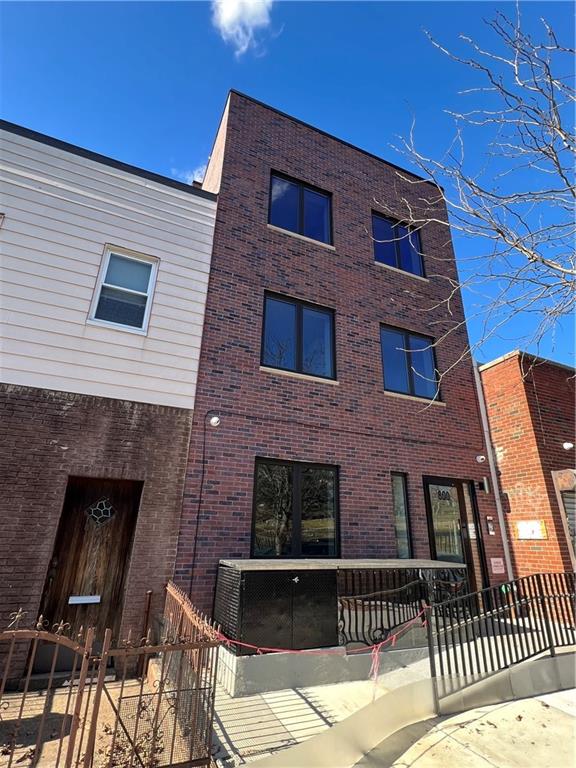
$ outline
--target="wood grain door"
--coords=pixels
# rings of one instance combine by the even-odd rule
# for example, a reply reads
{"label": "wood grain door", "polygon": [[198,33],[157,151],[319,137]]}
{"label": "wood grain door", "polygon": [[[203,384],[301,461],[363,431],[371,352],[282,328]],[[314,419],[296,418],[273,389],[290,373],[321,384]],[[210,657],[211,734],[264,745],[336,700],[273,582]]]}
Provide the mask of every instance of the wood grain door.
{"label": "wood grain door", "polygon": [[70,477],[68,484],[53,555],[48,571],[41,612],[44,618],[51,624],[63,621],[69,623],[73,632],[81,627],[94,626],[100,636],[107,627],[112,628],[116,637],[118,632],[125,580],[130,558],[133,536],[143,483],[135,481]]}

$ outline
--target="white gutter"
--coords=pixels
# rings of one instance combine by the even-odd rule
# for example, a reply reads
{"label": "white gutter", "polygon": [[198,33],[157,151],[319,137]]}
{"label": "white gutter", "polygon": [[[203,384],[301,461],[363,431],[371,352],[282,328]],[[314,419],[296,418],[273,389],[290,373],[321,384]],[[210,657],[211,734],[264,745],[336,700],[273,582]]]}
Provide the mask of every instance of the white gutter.
{"label": "white gutter", "polygon": [[487,451],[491,479],[503,545],[508,580],[514,580],[514,575],[512,565],[504,511],[502,505],[500,488],[493,447],[490,434],[485,398],[480,374],[478,365],[475,361],[473,365],[475,381],[479,402],[484,439]]}

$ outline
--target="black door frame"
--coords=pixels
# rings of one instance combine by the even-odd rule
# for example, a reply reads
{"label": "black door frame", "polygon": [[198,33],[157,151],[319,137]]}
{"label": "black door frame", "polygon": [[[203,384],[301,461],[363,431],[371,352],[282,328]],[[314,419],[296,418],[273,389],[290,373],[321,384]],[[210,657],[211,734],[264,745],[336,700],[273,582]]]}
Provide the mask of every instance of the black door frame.
{"label": "black door frame", "polygon": [[463,489],[464,483],[469,484],[473,518],[477,537],[481,538],[482,532],[479,525],[473,481],[444,476],[431,476],[425,475],[423,479],[423,485],[426,509],[430,550],[432,559],[437,560],[437,553],[429,488],[430,484],[445,485],[455,488],[457,493],[460,512],[460,535],[464,560],[468,573],[470,588],[474,591],[484,588],[486,581],[486,571],[483,556],[483,546],[479,545],[478,549],[480,561],[480,567],[483,585],[477,585],[472,549],[466,515],[466,506]]}

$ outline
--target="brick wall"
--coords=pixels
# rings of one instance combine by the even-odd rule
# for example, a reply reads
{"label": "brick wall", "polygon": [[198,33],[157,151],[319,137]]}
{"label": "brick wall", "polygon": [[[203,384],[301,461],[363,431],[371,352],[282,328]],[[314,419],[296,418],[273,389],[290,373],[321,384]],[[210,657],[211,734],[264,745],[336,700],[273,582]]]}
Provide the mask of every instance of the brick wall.
{"label": "brick wall", "polygon": [[[455,365],[442,384],[443,406],[392,397],[383,391],[379,329],[382,322],[438,336],[463,317],[460,296],[455,295],[450,318],[443,308],[429,309],[446,296],[447,282],[437,275],[454,277],[456,271],[447,228],[433,223],[421,232],[428,282],[375,265],[369,232],[375,197],[393,204],[404,195],[417,205],[424,188],[402,180],[391,166],[237,94],[231,94],[216,229],[176,576],[184,586],[189,586],[194,562],[193,598],[209,611],[217,563],[223,557],[249,557],[255,456],[335,464],[340,467],[340,518],[342,556],[395,557],[390,471],[407,471],[416,556],[429,557],[428,536],[422,482],[424,474],[479,480],[483,473],[474,456],[485,453],[470,362],[456,363],[468,340],[463,326],[436,350],[441,369]],[[335,309],[337,385],[305,380],[259,370],[264,290],[275,291]],[[301,240],[267,227],[270,169],[282,172],[333,193],[334,249]],[[493,497],[479,494],[480,513],[494,515]],[[502,555],[499,536],[487,539],[488,557]],[[204,428],[208,411],[221,414],[221,426]],[[203,446],[205,454],[202,500],[200,496]]]}
{"label": "brick wall", "polygon": [[5,626],[7,615],[21,606],[28,613],[27,620],[36,619],[53,548],[69,475],[139,480],[144,482],[126,581],[122,631],[123,636],[131,627],[137,634],[141,629],[146,589],[153,589],[153,610],[159,610],[163,604],[163,587],[173,574],[191,418],[189,410],[9,385],[0,385],[0,419],[3,441],[0,457],[2,532],[0,539],[0,626]]}
{"label": "brick wall", "polygon": [[[539,361],[516,353],[483,369],[481,374],[485,394],[491,433],[499,469],[515,571],[517,576],[540,571],[558,571],[571,568],[570,556],[554,488],[552,472],[574,467],[574,451],[566,452],[561,445],[566,441],[575,442],[574,395],[574,375],[573,371],[546,361]],[[522,540],[518,539],[517,522],[543,519],[548,538],[541,540]]]}

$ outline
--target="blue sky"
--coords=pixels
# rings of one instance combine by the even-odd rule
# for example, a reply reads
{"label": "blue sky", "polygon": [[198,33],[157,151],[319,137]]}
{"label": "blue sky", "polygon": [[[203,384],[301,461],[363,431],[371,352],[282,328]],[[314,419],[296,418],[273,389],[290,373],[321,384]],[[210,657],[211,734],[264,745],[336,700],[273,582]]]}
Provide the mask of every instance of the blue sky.
{"label": "blue sky", "polygon": [[[455,45],[459,33],[467,33],[486,43],[491,38],[481,19],[492,17],[497,9],[514,12],[513,3],[469,2],[263,2],[255,8],[251,0],[229,0],[218,29],[214,22],[214,10],[210,2],[81,2],[17,2],[0,4],[1,41],[0,60],[0,111],[3,118],[156,172],[186,179],[206,161],[229,87],[236,88],[385,158],[406,165],[391,147],[398,134],[406,134],[414,117],[421,147],[439,155],[446,147],[453,132],[452,121],[442,110],[462,105],[457,92],[469,84],[467,72],[443,57],[425,37],[424,28],[446,44]],[[531,2],[521,4],[525,27],[535,29],[541,14],[559,31],[573,30],[573,13],[571,3]],[[574,324],[565,320],[539,348],[540,354],[573,364]],[[478,358],[486,361],[514,348],[533,319],[524,317],[510,324],[502,335],[486,343]],[[244,2],[254,24],[252,40],[243,38],[234,13]],[[455,242],[459,258],[465,258],[470,244]],[[470,320],[470,334],[474,341],[480,332],[478,321]],[[471,317],[476,299],[464,297]],[[479,158],[482,147],[469,147]],[[238,48],[249,43],[248,49],[238,56]]]}

